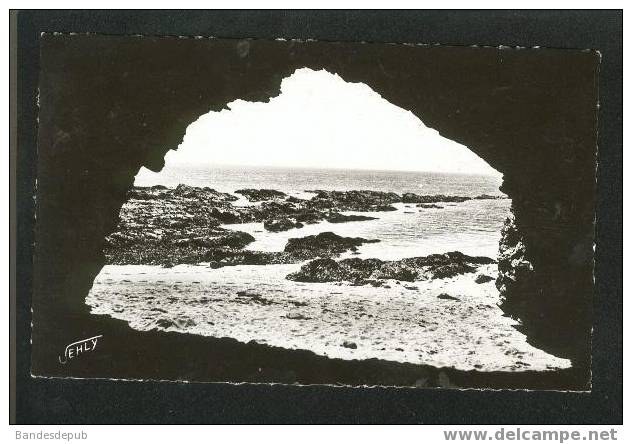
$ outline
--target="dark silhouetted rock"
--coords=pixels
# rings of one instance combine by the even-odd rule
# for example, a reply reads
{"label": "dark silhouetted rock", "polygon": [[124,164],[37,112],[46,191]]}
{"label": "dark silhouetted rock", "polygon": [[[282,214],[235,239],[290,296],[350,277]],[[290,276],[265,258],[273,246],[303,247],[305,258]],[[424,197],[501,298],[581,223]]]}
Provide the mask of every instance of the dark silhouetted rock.
{"label": "dark silhouetted rock", "polygon": [[402,202],[407,203],[413,203],[417,204],[422,203],[450,202],[462,202],[473,199],[471,197],[459,196],[435,195],[418,195],[414,193],[404,193],[402,197]]}
{"label": "dark silhouetted rock", "polygon": [[353,215],[346,215],[339,213],[330,213],[326,218],[327,221],[331,223],[342,223],[356,221],[360,221],[375,220],[378,218],[368,216],[351,214]]}
{"label": "dark silhouetted rock", "polygon": [[231,202],[238,200],[237,197],[228,193],[219,192],[211,188],[207,187],[201,188],[180,184],[173,190],[166,188],[159,189],[162,191],[166,191],[173,196],[191,199],[196,199],[200,201]]}
{"label": "dark silhouetted rock", "polygon": [[236,194],[240,194],[245,196],[249,201],[254,202],[265,201],[275,199],[283,199],[288,196],[283,192],[271,189],[241,189],[235,191]]}
{"label": "dark silhouetted rock", "polygon": [[389,204],[402,201],[400,196],[397,193],[367,190],[343,191],[333,191],[313,190],[317,194],[310,199],[310,204],[313,208],[328,209],[339,211],[388,211],[397,210]]}
{"label": "dark silhouetted rock", "polygon": [[431,255],[424,257],[407,258],[395,261],[384,261],[377,259],[365,259],[353,258],[336,261],[330,258],[313,260],[303,265],[298,272],[289,274],[286,279],[304,282],[349,282],[360,285],[368,284],[373,285],[376,280],[382,280],[391,279],[406,282],[412,282],[418,280],[423,280],[447,278],[475,271],[478,266],[495,262],[491,258],[467,256],[459,252],[450,252],[450,253]]}
{"label": "dark silhouetted rock", "polygon": [[268,220],[264,222],[264,228],[269,231],[274,232],[278,232],[285,231],[289,230],[293,228],[299,228],[303,227],[303,223],[287,218]]}
{"label": "dark silhouetted rock", "polygon": [[345,280],[346,275],[345,275],[338,262],[329,258],[322,258],[313,260],[302,266],[299,272],[292,273],[287,276],[287,279],[302,282],[329,282]]}
{"label": "dark silhouetted rock", "polygon": [[367,210],[368,211],[397,211],[397,208],[391,205],[376,205]]}
{"label": "dark silhouetted rock", "polygon": [[480,284],[486,283],[494,280],[494,278],[490,276],[483,274],[478,274],[475,279],[475,283]]}
{"label": "dark silhouetted rock", "polygon": [[476,267],[467,263],[459,262],[450,263],[443,265],[436,266],[432,269],[433,277],[439,279],[450,278],[462,274],[474,272],[476,269]]}
{"label": "dark silhouetted rock", "polygon": [[436,297],[440,299],[447,300],[460,301],[460,299],[450,295],[446,293],[442,293],[440,294]]}
{"label": "dark silhouetted rock", "polygon": [[474,197],[474,199],[479,200],[485,200],[504,199],[508,199],[508,197],[507,196],[491,195],[485,194],[484,194]]}
{"label": "dark silhouetted rock", "polygon": [[300,238],[290,238],[285,246],[284,251],[292,254],[298,257],[311,258],[322,256],[327,257],[336,256],[345,251],[352,250],[365,243],[372,243],[379,242],[379,240],[371,240],[357,237],[355,238],[339,236],[332,232],[325,232],[317,235],[313,235]]}
{"label": "dark silhouetted rock", "polygon": [[240,213],[237,211],[232,209],[228,209],[212,208],[209,214],[213,218],[220,221],[220,222],[228,224],[233,223],[239,223],[242,221]]}
{"label": "dark silhouetted rock", "polygon": [[343,347],[351,349],[357,349],[357,344],[353,342],[344,340],[346,341],[343,341],[342,346]]}
{"label": "dark silhouetted rock", "polygon": [[292,213],[296,221],[307,224],[311,224],[316,223],[321,221],[325,218],[325,214],[321,211],[306,209],[301,209]]}

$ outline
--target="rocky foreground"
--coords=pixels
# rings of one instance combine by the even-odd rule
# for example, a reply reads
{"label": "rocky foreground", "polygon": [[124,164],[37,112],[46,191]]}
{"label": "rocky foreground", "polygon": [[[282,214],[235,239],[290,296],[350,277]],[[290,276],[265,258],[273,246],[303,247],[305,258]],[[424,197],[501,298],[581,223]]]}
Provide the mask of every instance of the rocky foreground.
{"label": "rocky foreground", "polygon": [[180,184],[176,189],[162,186],[136,187],[130,191],[129,199],[122,209],[117,231],[106,238],[104,250],[108,264],[125,265],[160,265],[169,267],[179,264],[209,263],[212,268],[241,265],[290,264],[315,259],[289,278],[308,282],[319,281],[335,276],[351,281],[376,280],[378,276],[391,276],[404,281],[425,276],[430,262],[437,263],[434,273],[440,276],[447,268],[462,273],[471,269],[481,259],[465,257],[458,252],[435,257],[406,259],[402,261],[377,263],[370,260],[346,260],[338,262],[334,260],[345,253],[356,251],[359,246],[380,240],[338,236],[332,232],[288,240],[283,251],[275,252],[252,251],[243,248],[256,239],[250,234],[223,228],[229,224],[261,222],[267,231],[278,232],[320,222],[341,223],[377,219],[365,214],[347,214],[352,211],[365,213],[372,212],[395,211],[393,204],[401,202],[415,204],[420,208],[442,208],[435,203],[458,202],[473,199],[495,199],[500,197],[484,195],[478,197],[405,194],[367,190],[341,191],[311,190],[314,196],[309,199],[301,199],[276,190],[264,189],[243,189],[235,191],[253,204],[235,205],[240,198],[233,194],[220,192],[207,187],[199,188]]}

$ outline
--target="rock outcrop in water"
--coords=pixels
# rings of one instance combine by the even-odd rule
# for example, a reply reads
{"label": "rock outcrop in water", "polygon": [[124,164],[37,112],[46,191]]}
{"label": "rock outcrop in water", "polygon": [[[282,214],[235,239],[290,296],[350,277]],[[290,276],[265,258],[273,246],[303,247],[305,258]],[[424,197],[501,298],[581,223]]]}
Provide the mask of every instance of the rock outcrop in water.
{"label": "rock outcrop in water", "polygon": [[485,257],[472,257],[456,251],[443,254],[436,254],[423,257],[408,258],[395,261],[385,261],[378,259],[367,259],[351,258],[337,261],[329,258],[315,259],[302,266],[299,271],[288,275],[286,279],[303,282],[349,282],[360,285],[369,284],[389,279],[412,282],[417,280],[440,279],[453,277],[465,273],[470,273],[476,271],[478,266],[493,263],[495,260]]}
{"label": "rock outcrop in water", "polygon": [[274,232],[286,231],[293,228],[300,228],[304,226],[303,223],[299,222],[295,219],[285,218],[281,218],[279,219],[274,219],[268,220],[264,222],[264,228],[269,231]]}
{"label": "rock outcrop in water", "polygon": [[[431,204],[441,202],[447,202],[458,203],[470,200],[485,200],[504,199],[504,196],[497,196],[484,194],[473,197],[449,195],[420,195],[413,193],[404,193],[401,200],[403,203],[426,204]],[[425,207],[428,208],[437,208],[435,207]]]}
{"label": "rock outcrop in water", "polygon": [[[299,262],[303,260],[319,257],[338,257],[343,251],[355,251],[362,243],[378,241],[358,238],[342,237],[330,232],[304,238],[294,238],[289,241],[284,252],[265,252],[242,250],[256,239],[246,232],[229,230],[221,225],[245,222],[263,222],[266,230],[274,232],[283,231],[324,220],[338,223],[375,219],[364,215],[343,215],[340,210],[351,206],[353,192],[337,194],[339,201],[329,200],[331,207],[327,207],[322,199],[311,200],[294,198],[281,199],[286,194],[272,190],[240,190],[251,199],[272,198],[257,205],[247,206],[235,206],[236,196],[211,189],[180,185],[174,189],[162,186],[136,187],[130,192],[130,198],[121,211],[119,229],[106,238],[104,248],[108,264],[139,264],[173,266],[179,264],[191,264],[207,262],[214,268],[242,264],[257,265]],[[371,193],[358,193],[361,198],[355,207],[365,209],[386,202],[382,193],[376,193],[370,198]]]}
{"label": "rock outcrop in water", "polygon": [[333,212],[326,217],[326,221],[332,223],[340,223],[358,221],[365,221],[378,219],[375,217],[351,214],[353,215],[345,215],[337,212]]}
{"label": "rock outcrop in water", "polygon": [[[172,192],[173,195],[184,198],[190,198],[197,199],[201,197],[206,201],[231,202],[238,200],[237,197],[228,193],[219,192],[209,187],[203,187],[201,188],[180,184],[172,191],[166,187],[158,185],[150,187],[151,191],[168,192]],[[141,187],[135,187],[135,189],[139,189]],[[156,196],[160,198],[160,193]]]}
{"label": "rock outcrop in water", "polygon": [[288,240],[283,252],[267,252],[244,250],[232,248],[216,248],[207,250],[197,262],[209,262],[212,268],[218,268],[226,266],[243,265],[260,265],[290,263],[298,263],[308,259],[322,257],[333,258],[347,251],[355,251],[357,247],[365,243],[380,242],[376,240],[369,240],[361,238],[354,238],[339,236],[331,232],[326,232],[313,236],[308,236],[301,238],[292,238]]}
{"label": "rock outcrop in water", "polygon": [[282,199],[288,196],[283,192],[271,189],[240,189],[235,191],[236,194],[240,194],[245,196],[250,202],[255,202],[271,200],[276,199]]}
{"label": "rock outcrop in water", "polygon": [[[201,188],[181,184],[174,188],[168,188],[160,185],[149,187],[135,187],[128,193],[128,200],[121,212],[122,223],[126,223],[129,218],[136,218],[135,225],[141,225],[145,223],[141,216],[153,217],[164,217],[167,222],[187,222],[187,217],[211,219],[224,224],[267,221],[289,219],[302,223],[314,223],[324,220],[334,223],[369,220],[374,218],[366,215],[342,214],[349,211],[372,212],[397,210],[392,204],[401,202],[416,203],[421,206],[438,202],[461,202],[473,199],[495,199],[504,197],[485,195],[475,197],[453,196],[422,196],[406,192],[403,196],[390,192],[364,190],[358,191],[311,191],[316,194],[310,199],[301,199],[276,190],[264,189],[245,189],[237,191],[253,202],[261,202],[257,205],[243,206],[232,205],[239,199],[235,195],[217,191],[208,187]],[[140,217],[135,217],[134,212],[140,213]]]}
{"label": "rock outcrop in water", "polygon": [[293,218],[285,217],[267,220],[264,223],[264,228],[269,231],[274,232],[286,231],[295,228],[299,228],[303,227],[305,223],[309,224],[319,222],[322,216],[327,222],[334,223],[338,223],[373,220],[378,218],[369,216],[350,214],[352,215],[347,215],[336,212],[332,212],[324,214],[312,211],[313,212],[307,211],[304,212],[296,213]]}
{"label": "rock outcrop in water", "polygon": [[475,283],[479,284],[483,284],[494,280],[495,279],[491,276],[484,274],[478,274],[475,279]]}
{"label": "rock outcrop in water", "polygon": [[313,190],[316,195],[310,201],[312,206],[316,208],[331,209],[339,211],[394,211],[397,209],[390,204],[401,202],[401,198],[398,194],[391,192],[365,190],[353,191],[335,191]]}
{"label": "rock outcrop in water", "polygon": [[[456,196],[420,196],[408,193],[403,196],[390,192],[364,190],[342,191],[315,190],[312,199],[300,199],[272,189],[243,189],[235,192],[258,204],[243,206],[234,205],[239,197],[207,187],[197,187],[180,184],[174,189],[159,185],[150,187],[134,187],[120,213],[120,221],[116,231],[106,238],[104,249],[109,264],[160,264],[168,266],[184,263],[188,264],[208,262],[214,267],[244,264],[292,263],[319,257],[336,258],[344,251],[356,251],[357,247],[365,243],[379,241],[357,238],[345,238],[330,232],[299,239],[290,239],[284,252],[267,252],[243,251],[244,247],[255,240],[249,233],[226,229],[223,225],[261,221],[268,232],[280,232],[323,221],[342,223],[372,220],[377,218],[361,214],[343,214],[349,211],[372,212],[397,210],[393,205],[404,200],[414,202],[459,202],[472,198]],[[494,198],[494,196],[480,196],[477,198]],[[438,207],[433,204],[417,203],[423,205]]]}
{"label": "rock outcrop in water", "polygon": [[371,240],[357,237],[353,238],[339,236],[332,232],[325,232],[317,235],[308,236],[301,238],[290,238],[285,247],[284,251],[293,255],[298,258],[306,259],[316,257],[335,257],[348,250],[355,251],[360,246],[365,243],[376,243],[380,240]]}
{"label": "rock outcrop in water", "polygon": [[405,203],[424,204],[434,203],[441,202],[462,202],[473,199],[471,197],[459,196],[433,195],[418,195],[414,193],[404,193],[401,200]]}
{"label": "rock outcrop in water", "polygon": [[[239,197],[207,187],[200,188],[181,184],[174,188],[168,188],[160,185],[149,187],[135,187],[130,191],[128,200],[121,210],[117,230],[105,239],[104,250],[108,264],[158,264],[197,263],[211,260],[220,263],[275,263],[293,260],[281,255],[238,253],[241,249],[254,240],[250,234],[223,229],[220,225],[250,222],[263,222],[266,230],[278,232],[325,220],[338,223],[373,219],[364,215],[341,215],[339,206],[328,207],[320,200],[315,201],[306,199],[290,198],[280,191],[247,189],[239,191],[253,201],[267,199],[257,205],[247,206],[234,206]],[[365,210],[368,206],[357,205]]]}

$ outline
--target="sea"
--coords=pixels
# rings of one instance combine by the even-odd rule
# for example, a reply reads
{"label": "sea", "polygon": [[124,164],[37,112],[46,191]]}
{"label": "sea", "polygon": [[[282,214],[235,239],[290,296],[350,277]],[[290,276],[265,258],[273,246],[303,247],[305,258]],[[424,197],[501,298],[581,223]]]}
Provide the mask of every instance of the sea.
{"label": "sea", "polygon": [[[213,269],[207,263],[169,267],[142,265],[105,265],[95,280],[86,302],[94,315],[110,316],[128,322],[131,328],[143,331],[159,330],[214,337],[229,337],[245,343],[252,341],[264,345],[309,351],[330,358],[350,360],[374,359],[482,371],[505,371],[546,370],[569,367],[571,363],[530,346],[516,326],[518,322],[506,316],[498,306],[499,294],[494,281],[498,271],[495,264],[484,265],[476,271],[451,278],[405,282],[389,280],[381,287],[332,282],[324,283],[295,282],[284,278],[290,273],[298,271],[303,264],[243,265]],[[246,247],[253,250],[282,251],[288,239],[331,231],[342,236],[357,236],[381,241],[362,245],[351,257],[390,260],[454,251],[496,258],[501,228],[510,211],[511,201],[499,191],[501,177],[438,173],[285,168],[182,166],[168,165],[159,174],[143,170],[136,176],[137,186],[164,185],[172,188],[182,183],[232,193],[241,188],[269,188],[307,199],[314,190],[372,190],[437,195],[478,196],[484,194],[505,197],[501,199],[471,200],[460,203],[437,203],[443,208],[423,208],[401,203],[395,204],[397,211],[362,213],[378,219],[334,224],[322,222],[279,233],[266,232],[262,223],[224,225],[229,229],[250,232],[256,240]],[[257,205],[241,197],[234,205]],[[481,273],[492,278],[481,284],[476,278]]]}
{"label": "sea", "polygon": [[309,190],[319,189],[328,190],[365,190],[390,191],[398,193],[411,192],[421,194],[451,194],[469,196],[484,194],[504,195],[498,190],[502,180],[502,175],[473,175],[454,173],[403,171],[356,170],[329,168],[300,168],[247,166],[167,165],[158,174],[143,168],[136,177],[135,185],[146,186],[159,184],[172,187],[182,183],[193,186],[209,186],[221,191],[233,191],[244,187],[276,189],[292,193],[299,193]]}
{"label": "sea", "polygon": [[[510,198],[472,200],[461,203],[439,203],[440,209],[417,208],[414,204],[394,204],[398,211],[374,213],[352,213],[378,217],[378,220],[335,224],[324,222],[280,233],[265,232],[262,223],[231,225],[225,227],[252,233],[256,241],[247,248],[262,251],[282,251],[289,237],[299,237],[331,231],[343,236],[356,236],[380,240],[380,244],[367,244],[361,247],[359,257],[376,257],[382,259],[398,259],[457,250],[467,254],[496,257],[501,228],[508,215],[511,204]],[[392,192],[402,194],[408,192],[426,195],[453,195],[474,197],[484,194],[507,197],[499,191],[502,175],[493,176],[427,172],[386,171],[232,166],[168,165],[158,174],[142,168],[136,178],[135,185],[140,186],[162,185],[172,187],[182,184],[201,187],[207,186],[220,191],[232,193],[241,188],[264,188],[278,190],[297,197],[309,198],[314,190],[370,190]],[[250,205],[243,197],[235,205]]]}

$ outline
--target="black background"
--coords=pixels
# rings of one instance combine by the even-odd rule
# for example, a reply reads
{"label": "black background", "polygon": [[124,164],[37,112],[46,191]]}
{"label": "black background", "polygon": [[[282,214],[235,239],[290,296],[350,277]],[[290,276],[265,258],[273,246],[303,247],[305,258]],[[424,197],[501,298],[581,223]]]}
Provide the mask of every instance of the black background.
{"label": "black background", "polygon": [[[307,422],[326,423],[622,423],[622,11],[59,11],[22,11],[18,13],[18,121],[17,194],[17,339],[17,423],[238,423],[249,422],[286,423]],[[361,389],[315,386],[311,387],[85,380],[39,379],[30,378],[30,303],[32,270],[33,200],[35,178],[39,36],[42,31],[118,34],[171,35],[198,35],[233,38],[293,38],[317,40],[434,43],[457,45],[515,46],[596,49],[601,52],[600,91],[596,279],[593,346],[593,376],[596,381],[592,393],[426,390],[382,388]]]}

